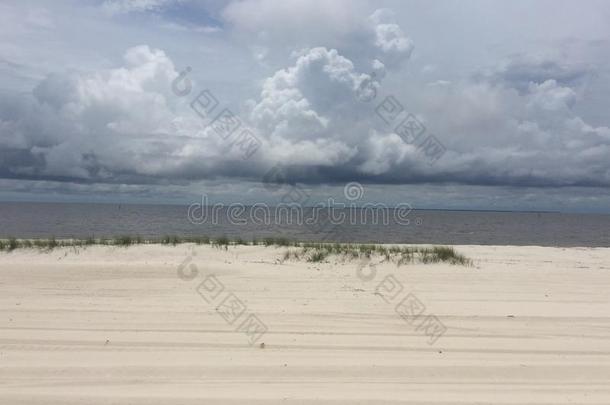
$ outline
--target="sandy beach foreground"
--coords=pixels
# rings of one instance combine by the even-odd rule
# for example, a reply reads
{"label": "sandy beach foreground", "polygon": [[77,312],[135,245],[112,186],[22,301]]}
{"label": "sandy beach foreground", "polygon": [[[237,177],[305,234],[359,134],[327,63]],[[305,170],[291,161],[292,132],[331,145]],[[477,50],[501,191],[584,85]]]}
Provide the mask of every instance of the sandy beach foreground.
{"label": "sandy beach foreground", "polygon": [[281,404],[288,403],[350,404],[609,404],[610,399],[610,249],[470,246],[455,247],[474,261],[471,267],[442,264],[412,264],[399,267],[376,258],[369,264],[332,257],[325,264],[282,260],[286,247],[236,246],[225,249],[185,244],[176,246],[142,245],[127,248],[102,246],[56,249],[47,253],[28,248],[0,254],[0,404]]}

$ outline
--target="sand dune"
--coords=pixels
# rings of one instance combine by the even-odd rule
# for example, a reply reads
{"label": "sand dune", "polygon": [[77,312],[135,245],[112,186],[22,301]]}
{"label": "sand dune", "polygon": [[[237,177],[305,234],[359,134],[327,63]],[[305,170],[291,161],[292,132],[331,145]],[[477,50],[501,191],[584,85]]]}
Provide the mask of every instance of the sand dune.
{"label": "sand dune", "polygon": [[352,404],[609,404],[610,399],[610,249],[458,246],[457,250],[475,260],[473,268],[442,264],[397,266],[386,263],[358,268],[360,262],[331,258],[328,263],[281,262],[283,248],[238,246],[225,251],[208,246],[181,245],[174,247],[158,246],[65,248],[46,253],[26,249],[0,254],[0,404],[281,404],[287,403]]}

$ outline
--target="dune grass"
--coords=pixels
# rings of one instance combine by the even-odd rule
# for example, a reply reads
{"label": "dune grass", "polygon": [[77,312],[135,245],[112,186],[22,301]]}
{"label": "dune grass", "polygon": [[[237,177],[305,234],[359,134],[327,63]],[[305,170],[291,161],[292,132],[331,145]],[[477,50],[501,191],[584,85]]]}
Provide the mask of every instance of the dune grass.
{"label": "dune grass", "polygon": [[5,239],[0,239],[0,251],[11,252],[17,249],[36,249],[48,251],[61,247],[80,247],[98,245],[125,247],[138,244],[150,244],[175,245],[183,243],[194,243],[200,245],[209,245],[227,250],[229,246],[246,245],[256,246],[293,247],[297,249],[288,249],[283,256],[283,260],[303,260],[316,263],[323,262],[333,255],[349,260],[361,258],[381,257],[386,261],[394,262],[398,265],[413,263],[447,263],[466,266],[471,265],[472,261],[461,254],[457,253],[453,247],[445,246],[420,247],[416,246],[389,246],[373,244],[307,242],[299,242],[283,237],[273,238],[269,237],[258,240],[246,241],[241,238],[230,239],[226,236],[211,238],[207,236],[199,236],[181,237],[174,235],[167,235],[157,239],[145,239],[140,236],[122,235],[112,238],[98,239],[91,237],[84,239],[66,239],[58,240],[53,237],[48,239],[19,239],[12,237]]}
{"label": "dune grass", "polygon": [[287,251],[284,255],[284,260],[294,259],[299,260],[305,259],[310,262],[322,262],[331,256],[337,256],[348,259],[380,257],[386,261],[390,261],[399,265],[414,263],[438,263],[442,262],[457,265],[467,266],[472,265],[472,261],[465,256],[455,251],[454,247],[442,246],[423,247],[399,246],[390,246],[367,244],[321,243],[301,243],[300,249]]}
{"label": "dune grass", "polygon": [[214,238],[203,236],[181,237],[174,235],[166,235],[159,238],[149,238],[147,239],[137,235],[120,235],[112,238],[98,238],[90,237],[83,239],[63,239],[59,240],[54,237],[46,239],[19,239],[12,237],[4,239],[0,239],[0,251],[8,252],[18,249],[36,248],[42,250],[51,250],[61,247],[78,247],[98,245],[126,247],[139,244],[149,244],[176,245],[183,243],[194,243],[200,245],[211,245],[223,247],[233,245],[243,245],[258,244],[257,242],[251,243],[240,238],[232,240],[225,236]]}

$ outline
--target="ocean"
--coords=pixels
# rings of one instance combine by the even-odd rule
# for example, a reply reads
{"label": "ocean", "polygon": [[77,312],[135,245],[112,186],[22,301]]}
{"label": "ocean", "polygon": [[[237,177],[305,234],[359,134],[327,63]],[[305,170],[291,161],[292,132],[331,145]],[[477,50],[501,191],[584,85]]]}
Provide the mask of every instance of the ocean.
{"label": "ocean", "polygon": [[343,242],[517,245],[604,247],[610,246],[610,215],[558,213],[424,210],[412,210],[399,224],[389,212],[390,221],[385,224],[382,214],[375,218],[372,212],[358,212],[354,217],[362,220],[350,221],[350,213],[345,212],[341,221],[343,210],[336,209],[320,215],[308,224],[295,218],[281,217],[272,208],[266,218],[262,210],[255,214],[252,207],[246,207],[240,218],[230,215],[226,207],[216,213],[216,217],[208,216],[205,221],[194,221],[187,216],[188,206],[167,205],[2,202],[0,206],[0,237],[35,238],[63,238],[110,237],[122,235],[139,235],[145,238],[157,238],[167,235],[241,238],[247,240],[281,236],[300,241],[336,241]]}

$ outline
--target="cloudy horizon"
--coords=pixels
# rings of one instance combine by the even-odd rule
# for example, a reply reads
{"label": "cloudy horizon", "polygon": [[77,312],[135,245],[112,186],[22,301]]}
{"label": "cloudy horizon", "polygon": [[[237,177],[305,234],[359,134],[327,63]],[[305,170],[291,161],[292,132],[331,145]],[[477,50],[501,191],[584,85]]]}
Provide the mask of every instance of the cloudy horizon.
{"label": "cloudy horizon", "polygon": [[121,0],[45,2],[30,0],[0,3],[0,73],[0,201],[189,203],[205,192],[211,202],[278,203],[287,193],[282,187],[269,187],[269,176],[303,187],[316,201],[342,197],[345,183],[360,182],[365,191],[362,201],[393,205],[406,202],[417,208],[610,212],[610,117],[607,112],[610,87],[610,3],[599,1],[572,2],[558,1],[446,1],[429,4],[423,1],[268,1]]}

